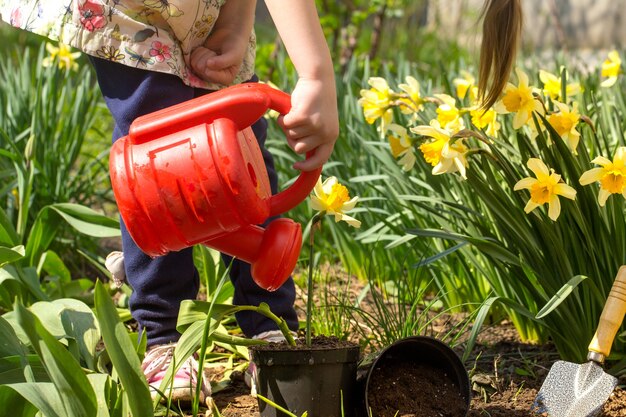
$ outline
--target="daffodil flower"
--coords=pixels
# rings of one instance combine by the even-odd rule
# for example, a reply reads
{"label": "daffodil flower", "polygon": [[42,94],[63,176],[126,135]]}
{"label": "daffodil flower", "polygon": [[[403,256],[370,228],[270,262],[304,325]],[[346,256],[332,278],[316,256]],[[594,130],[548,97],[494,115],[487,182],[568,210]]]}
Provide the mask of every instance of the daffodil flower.
{"label": "daffodil flower", "polygon": [[335,222],[343,221],[356,228],[360,228],[361,222],[345,214],[347,212],[353,209],[358,201],[358,197],[350,198],[348,190],[345,186],[339,183],[336,177],[332,176],[327,178],[322,184],[321,175],[314,188],[314,193],[311,197],[310,202],[312,209],[324,214],[334,215]]}
{"label": "daffodil flower", "polygon": [[477,97],[477,90],[474,86],[476,81],[474,76],[466,70],[461,70],[460,73],[461,77],[453,79],[453,83],[456,88],[457,97],[462,100],[466,97],[469,91],[469,96],[470,102],[475,101]]}
{"label": "daffodil flower", "polygon": [[599,205],[603,207],[611,194],[621,194],[626,199],[626,147],[619,147],[616,152],[613,161],[601,156],[594,158],[591,162],[601,166],[601,168],[593,168],[583,173],[579,180],[581,185],[587,185],[597,181],[600,183],[600,190],[598,196]]}
{"label": "daffodil flower", "polygon": [[402,167],[404,171],[408,171],[412,169],[416,161],[416,158],[413,145],[411,139],[407,133],[407,129],[402,126],[395,124],[390,124],[388,132],[388,137],[392,154],[394,158],[399,159],[399,163]]}
{"label": "daffodil flower", "polygon": [[62,69],[65,69],[74,71],[78,69],[78,64],[76,61],[80,56],[81,52],[71,52],[71,48],[69,46],[62,43],[57,47],[50,43],[46,43],[46,49],[50,55],[42,60],[42,64],[44,67],[48,67],[55,63]]}
{"label": "daffodil flower", "polygon": [[433,120],[430,126],[418,126],[410,129],[413,133],[432,138],[435,140],[423,144],[419,146],[420,151],[423,153],[425,160],[433,166],[432,175],[438,175],[446,173],[459,172],[463,179],[466,179],[466,171],[467,163],[466,154],[468,149],[463,143],[463,139],[458,139],[453,142],[449,131],[442,129],[437,121]]}
{"label": "daffodil flower", "polygon": [[403,104],[400,107],[401,112],[405,114],[410,114],[415,113],[422,110],[424,101],[420,94],[420,87],[419,83],[415,78],[411,76],[405,77],[406,83],[400,84],[397,86],[408,95],[408,98],[401,98],[400,101]]}
{"label": "daffodil flower", "polygon": [[372,124],[380,118],[381,120],[381,133],[383,136],[388,124],[391,123],[393,114],[392,115],[391,104],[393,91],[390,88],[386,80],[380,77],[372,77],[368,80],[368,84],[373,88],[367,90],[363,88],[360,92],[361,97],[358,102],[363,108],[364,115],[367,123]]}
{"label": "daffodil flower", "polygon": [[497,136],[499,129],[500,131],[501,125],[497,119],[497,114],[493,108],[486,110],[481,108],[475,107],[470,110],[471,121],[473,125],[479,129],[484,129],[487,134],[493,137]]}
{"label": "daffodil flower", "polygon": [[452,97],[446,94],[435,94],[434,96],[441,101],[441,103],[436,110],[437,115],[437,119],[441,127],[453,133],[455,133],[465,128],[465,124],[462,118],[459,110],[456,106],[456,100]]}
{"label": "daffodil flower", "polygon": [[[544,94],[554,100],[559,100],[566,101],[567,98],[575,95],[581,92],[583,87],[578,83],[571,83],[566,85],[566,93],[567,97],[564,98],[561,97],[562,93],[562,79],[558,76],[541,69],[538,76],[544,85]],[[565,73],[567,80],[567,70]]]}
{"label": "daffodil flower", "polygon": [[515,192],[527,188],[530,192],[530,199],[524,209],[527,214],[546,203],[548,204],[548,215],[551,220],[556,221],[560,214],[561,210],[561,206],[559,196],[574,200],[577,192],[570,186],[561,181],[561,176],[555,173],[553,169],[549,169],[544,162],[536,158],[530,158],[527,163],[528,168],[535,174],[536,178],[528,177],[522,179],[515,184],[514,188]]}
{"label": "daffodil flower", "polygon": [[616,82],[621,69],[621,59],[617,51],[613,50],[614,51],[609,52],[608,57],[603,63],[601,69],[601,77],[606,78],[600,85],[603,87],[609,87],[613,86]]}
{"label": "daffodil flower", "polygon": [[530,120],[532,120],[532,114],[535,110],[543,115],[543,108],[541,104],[533,95],[533,88],[529,86],[529,80],[527,75],[519,67],[516,71],[519,84],[516,86],[509,82],[504,91],[502,99],[493,107],[497,112],[502,114],[511,113],[516,113],[514,118],[513,125],[514,129],[519,129]]}
{"label": "daffodil flower", "polygon": [[577,152],[576,148],[577,148],[581,134],[576,129],[576,128],[580,120],[580,115],[578,111],[578,103],[574,103],[571,110],[568,105],[557,101],[553,103],[558,107],[559,112],[550,114],[547,119],[550,124],[557,132],[562,139],[565,140],[569,147],[576,156]]}

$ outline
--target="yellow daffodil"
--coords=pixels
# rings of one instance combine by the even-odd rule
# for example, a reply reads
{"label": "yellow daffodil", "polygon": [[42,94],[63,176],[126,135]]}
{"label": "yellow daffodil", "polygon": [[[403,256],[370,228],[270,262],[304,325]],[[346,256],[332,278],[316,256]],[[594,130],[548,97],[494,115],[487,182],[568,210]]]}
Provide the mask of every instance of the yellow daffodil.
{"label": "yellow daffodil", "polygon": [[616,82],[621,69],[621,59],[617,51],[613,50],[614,51],[609,52],[608,57],[603,63],[601,69],[601,77],[606,78],[601,84],[602,87],[608,87],[613,86]]}
{"label": "yellow daffodil", "polygon": [[327,178],[322,184],[321,175],[314,188],[314,193],[311,197],[311,206],[313,210],[316,210],[324,214],[334,215],[335,222],[343,221],[356,228],[360,228],[361,222],[345,214],[347,212],[353,209],[358,201],[358,197],[350,198],[348,190],[345,186],[339,183],[336,177],[332,176]]}
{"label": "yellow daffodil", "polygon": [[434,167],[432,171],[432,175],[438,175],[446,173],[459,172],[463,179],[466,179],[466,171],[467,163],[466,154],[468,149],[463,143],[462,138],[452,142],[450,132],[440,127],[438,121],[433,120],[430,126],[418,126],[410,129],[414,133],[435,139],[419,146],[420,151],[422,152],[426,161]]}
{"label": "yellow daffodil", "polygon": [[453,133],[455,133],[465,128],[465,125],[460,112],[456,105],[456,100],[452,97],[446,94],[435,94],[434,96],[441,101],[441,103],[436,110],[437,115],[437,119],[441,127]]}
{"label": "yellow daffodil", "polygon": [[509,82],[504,91],[502,98],[494,107],[497,112],[502,114],[511,113],[516,113],[514,118],[513,125],[514,129],[519,129],[531,119],[533,111],[543,113],[543,108],[541,104],[533,95],[533,89],[529,85],[528,77],[519,67],[516,71],[519,84],[516,86]]}
{"label": "yellow daffodil", "polygon": [[[566,98],[562,98],[562,78],[549,72],[541,69],[538,76],[544,85],[544,94],[554,100],[566,101],[567,97],[574,96],[582,91],[581,85],[578,83],[571,83],[566,85]],[[565,75],[567,80],[567,72],[566,70]]]}
{"label": "yellow daffodil", "polygon": [[578,111],[578,103],[574,103],[571,110],[567,104],[561,103],[555,100],[554,104],[558,107],[559,112],[550,114],[547,119],[550,124],[556,131],[562,139],[566,141],[569,147],[576,156],[577,153],[576,149],[579,143],[580,135],[576,128],[580,120],[580,115]]}
{"label": "yellow daffodil", "polygon": [[402,167],[404,171],[408,171],[412,169],[416,161],[416,158],[413,145],[411,139],[407,133],[407,129],[402,126],[395,124],[390,124],[388,131],[388,137],[392,154],[394,158],[399,159],[399,163]]}
{"label": "yellow daffodil", "polygon": [[403,104],[399,106],[402,113],[406,114],[410,114],[415,113],[422,110],[424,101],[420,94],[420,87],[419,83],[415,78],[411,76],[405,77],[406,83],[400,84],[397,86],[408,95],[408,98],[401,98],[400,101]]}
{"label": "yellow daffodil", "polygon": [[387,125],[392,121],[391,101],[393,92],[390,88],[386,80],[380,77],[371,77],[367,82],[372,88],[368,90],[362,89],[360,93],[361,97],[358,102],[363,108],[364,115],[367,123],[372,124],[378,119],[381,118],[381,134],[385,133]]}
{"label": "yellow daffodil", "polygon": [[597,181],[600,183],[600,190],[598,196],[599,205],[603,207],[611,194],[621,194],[626,199],[626,147],[619,147],[616,152],[613,161],[601,156],[594,158],[591,162],[601,166],[601,168],[593,168],[583,173],[579,180],[581,185],[587,185]]}
{"label": "yellow daffodil", "polygon": [[46,43],[46,49],[50,55],[42,60],[42,64],[44,67],[48,67],[55,63],[62,69],[65,69],[74,71],[78,69],[78,64],[76,61],[80,56],[81,52],[71,52],[71,48],[69,46],[62,43],[57,47],[50,43]]}
{"label": "yellow daffodil", "polygon": [[561,181],[561,176],[546,166],[544,162],[536,158],[530,158],[527,163],[528,168],[535,174],[536,178],[528,177],[517,182],[514,187],[515,191],[527,188],[530,192],[530,199],[524,209],[526,213],[530,213],[534,209],[547,203],[549,207],[548,212],[549,219],[556,221],[560,214],[561,208],[559,196],[574,200],[577,192],[570,186]]}
{"label": "yellow daffodil", "polygon": [[461,70],[460,73],[461,77],[453,79],[453,83],[456,88],[457,97],[462,100],[466,97],[469,91],[469,98],[470,102],[474,102],[477,97],[477,88],[474,87],[476,82],[475,78],[472,74],[465,70]]}
{"label": "yellow daffodil", "polygon": [[486,111],[480,108],[474,107],[470,112],[472,124],[476,127],[480,129],[484,129],[487,134],[493,137],[497,136],[498,131],[500,130],[501,126],[497,119],[497,114],[493,108],[486,110]]}

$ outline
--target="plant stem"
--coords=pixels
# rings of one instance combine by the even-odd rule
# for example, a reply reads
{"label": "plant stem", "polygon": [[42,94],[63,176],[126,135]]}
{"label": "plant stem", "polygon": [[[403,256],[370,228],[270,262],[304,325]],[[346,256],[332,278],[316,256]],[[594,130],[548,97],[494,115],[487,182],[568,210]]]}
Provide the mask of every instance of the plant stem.
{"label": "plant stem", "polygon": [[275,322],[283,335],[290,346],[296,346],[296,343],[286,322],[283,318],[279,317],[272,312],[269,307],[266,303],[262,303],[258,306],[236,306],[236,311],[253,311],[263,315]]}
{"label": "plant stem", "polygon": [[309,262],[307,286],[307,297],[306,320],[306,346],[311,347],[311,322],[313,298],[313,275],[314,253],[314,235],[315,229],[319,224],[326,212],[317,212],[312,219],[309,235]]}

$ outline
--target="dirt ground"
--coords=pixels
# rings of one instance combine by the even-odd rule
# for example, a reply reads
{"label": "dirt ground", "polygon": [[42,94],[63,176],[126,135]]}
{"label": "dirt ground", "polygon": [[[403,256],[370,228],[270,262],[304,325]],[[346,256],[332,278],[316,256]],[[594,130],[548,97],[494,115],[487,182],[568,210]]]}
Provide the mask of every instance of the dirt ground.
{"label": "dirt ground", "polygon": [[[502,323],[486,330],[482,335],[468,368],[472,384],[472,399],[468,417],[525,417],[532,416],[531,409],[535,397],[553,362],[558,359],[556,352],[549,346],[537,346],[521,343],[513,327],[507,323]],[[257,399],[251,396],[241,376],[237,375],[232,382],[231,386],[213,395],[223,417],[259,417]],[[626,392],[618,387],[605,404],[601,417],[626,417]],[[417,415],[413,417],[435,417]]]}
{"label": "dirt ground", "polygon": [[[531,410],[535,397],[552,365],[559,357],[552,345],[540,346],[520,342],[516,329],[507,321],[490,326],[484,326],[478,339],[477,344],[465,366],[470,377],[471,391],[471,403],[467,417],[517,417],[536,416]],[[241,374],[235,374],[227,388],[214,394],[214,399],[223,417],[259,417],[258,407],[256,398],[250,396]],[[618,387],[606,402],[600,417],[626,417],[626,391]],[[362,291],[363,284],[333,270],[329,275],[334,275],[334,285],[346,289],[355,297]],[[305,294],[299,293],[295,305],[303,319]],[[369,295],[360,306],[367,310],[373,307]],[[435,417],[437,416],[408,414],[397,417]],[[445,328],[454,318],[447,317],[440,327]],[[626,380],[618,382],[626,387]],[[459,348],[459,356],[463,353]]]}

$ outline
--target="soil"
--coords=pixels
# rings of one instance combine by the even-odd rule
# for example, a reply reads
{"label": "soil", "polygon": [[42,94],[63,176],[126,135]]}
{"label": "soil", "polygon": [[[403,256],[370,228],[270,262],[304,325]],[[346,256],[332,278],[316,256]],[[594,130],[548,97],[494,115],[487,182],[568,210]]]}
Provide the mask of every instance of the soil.
{"label": "soil", "polygon": [[271,343],[264,345],[257,345],[252,349],[259,351],[266,351],[279,350],[283,351],[287,350],[291,351],[304,350],[323,350],[327,349],[330,350],[357,346],[359,345],[352,342],[340,340],[339,338],[332,336],[318,336],[311,338],[311,346],[307,346],[303,338],[296,339],[296,346],[291,346],[285,342],[277,343]]}
{"label": "soil", "polygon": [[[535,397],[553,362],[559,358],[552,345],[540,346],[522,343],[512,325],[507,322],[502,322],[487,329],[483,332],[470,360],[466,364],[472,385],[472,399],[467,417],[533,417],[531,410]],[[214,399],[223,417],[259,417],[257,400],[250,395],[241,373],[236,373],[231,378],[231,383],[226,389],[214,394]],[[406,398],[408,403],[416,402],[415,398],[422,395],[416,391],[411,395],[402,396],[402,392],[406,393],[412,386],[429,389],[438,384],[424,384],[424,381],[433,381],[428,375],[422,375],[420,385],[406,381],[406,375],[397,377],[400,384],[393,385],[390,393],[384,394],[389,398],[397,397],[397,409],[409,410],[399,399]],[[618,386],[605,404],[599,417],[626,417],[626,391]],[[416,416],[414,417],[463,416],[462,412],[451,414],[451,404],[456,404],[454,395],[436,403],[448,405],[442,412],[430,403],[431,409],[411,414],[399,414],[398,417]],[[373,413],[374,417],[394,416],[384,413],[379,415]],[[429,373],[426,368],[416,372]],[[619,380],[620,386],[626,382]]]}
{"label": "soil", "polygon": [[[535,398],[551,366],[559,357],[552,345],[535,345],[522,342],[512,324],[506,320],[482,328],[477,343],[465,365],[470,378],[471,392],[470,408],[465,417],[540,417],[531,412]],[[458,394],[453,390],[447,390],[448,382],[439,375],[439,379],[426,368],[406,368],[389,370],[388,374],[395,377],[395,384],[387,384],[389,391],[376,393],[378,399],[390,402],[395,400],[394,407],[399,410],[410,410],[395,417],[437,417],[442,416],[463,417],[464,410],[460,408]],[[212,395],[221,417],[260,417],[256,398],[250,395],[250,390],[245,383],[243,373],[236,371],[231,374],[229,384]],[[607,401],[598,417],[626,417],[626,383],[626,379],[620,378],[617,387]],[[350,297],[358,297],[363,287],[356,279],[342,278],[329,273],[333,278],[333,288],[348,289]],[[429,336],[445,335],[450,329],[450,323],[464,320],[463,315],[448,317],[442,316],[433,322]],[[298,296],[296,306],[302,319],[305,318],[303,301],[305,297],[297,285]],[[413,407],[420,397],[425,408],[417,413]],[[383,411],[371,417],[381,417],[394,416]],[[461,357],[464,347],[461,343],[455,350]],[[217,382],[222,375],[214,370],[212,375]],[[435,395],[448,398],[435,401]],[[350,336],[358,337],[359,332],[354,331]],[[360,308],[368,309],[368,305],[361,303]],[[323,300],[316,299],[316,305],[321,305]],[[444,403],[446,408],[436,408]],[[425,401],[432,394],[431,401]],[[356,327],[364,325],[357,322]],[[373,352],[361,352],[369,355]],[[354,417],[367,417],[358,415]]]}
{"label": "soil", "polygon": [[467,399],[463,397],[454,381],[440,369],[420,363],[404,363],[396,361],[387,361],[383,364],[378,364],[371,375],[367,396],[369,407],[373,416],[386,417],[415,417],[419,415],[450,417],[464,416],[468,410],[468,404]]}

